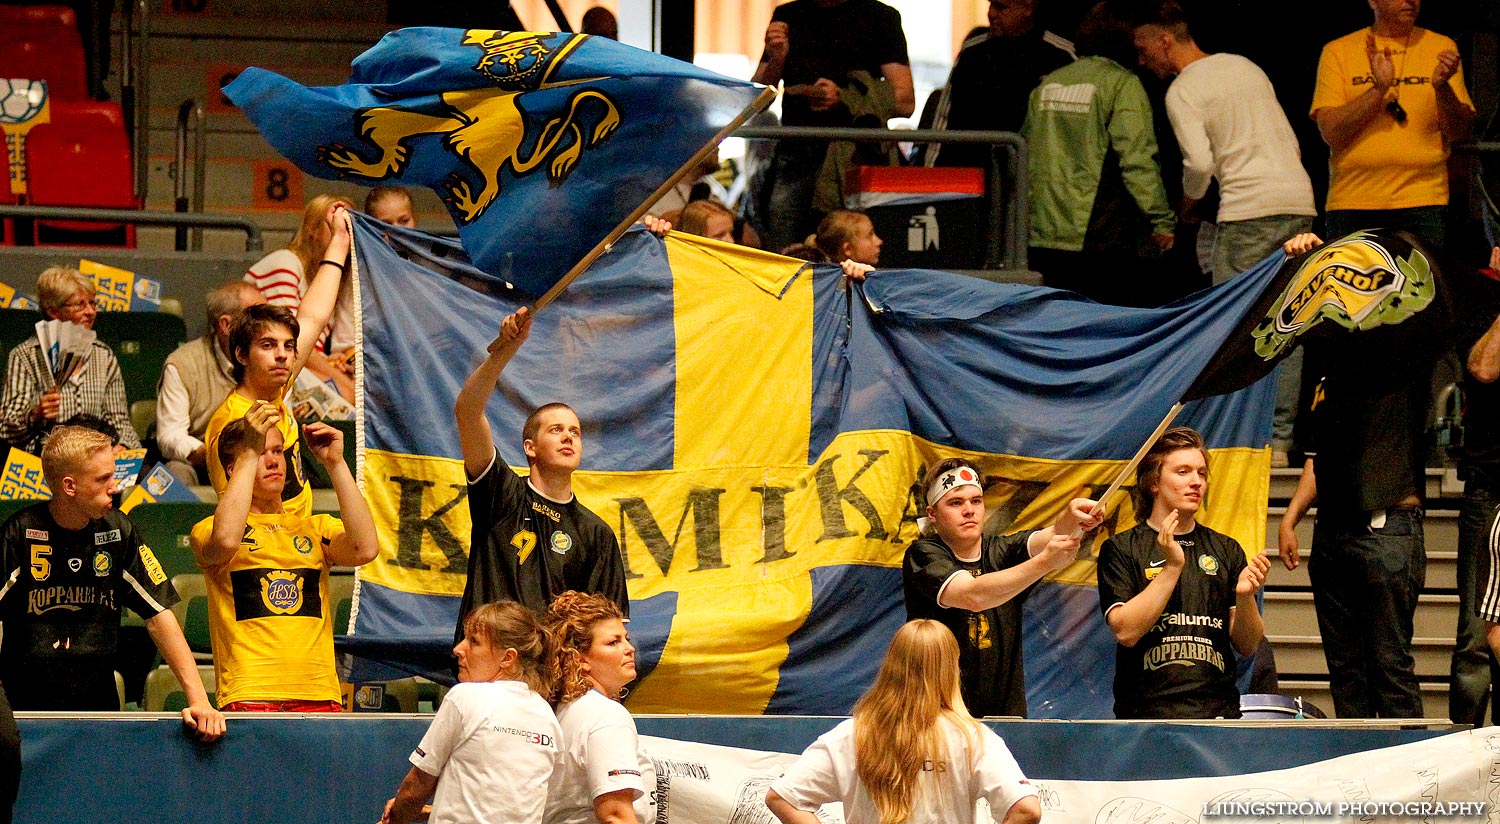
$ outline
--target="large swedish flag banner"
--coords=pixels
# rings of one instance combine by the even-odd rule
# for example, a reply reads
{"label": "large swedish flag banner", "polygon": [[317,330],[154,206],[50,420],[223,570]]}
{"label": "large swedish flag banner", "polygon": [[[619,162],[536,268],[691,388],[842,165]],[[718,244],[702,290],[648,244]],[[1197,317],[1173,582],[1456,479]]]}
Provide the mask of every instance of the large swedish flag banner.
{"label": "large swedish flag banner", "polygon": [[[915,538],[922,464],[947,454],[971,457],[985,473],[991,529],[1007,531],[1043,525],[1077,492],[1102,489],[1171,405],[1179,400],[1277,270],[1281,254],[1234,282],[1155,311],[1104,307],[1065,293],[929,271],[880,271],[860,287],[844,288],[837,270],[677,234],[662,239],[631,232],[537,318],[528,341],[506,371],[488,409],[503,460],[524,468],[519,429],[530,408],[557,399],[573,405],[585,426],[584,468],[573,477],[578,497],[615,529],[626,559],[641,679],[628,698],[639,712],[844,713],[869,683],[889,637],[904,619],[899,566],[904,547]],[[470,527],[451,405],[505,315],[524,302],[437,240],[359,219],[355,232],[363,359],[360,423],[363,484],[382,533],[382,557],[362,568],[355,629],[359,636],[451,643]],[[1113,643],[1099,616],[1092,553],[1034,592],[1028,601],[1026,664],[1033,717],[1108,717]],[[1271,388],[1261,385],[1190,404],[1181,419],[1203,430],[1212,449],[1213,481],[1203,520],[1255,551],[1264,546]],[[1130,526],[1134,513],[1123,503],[1107,529]]]}
{"label": "large swedish flag banner", "polygon": [[760,87],[607,39],[574,34],[408,27],[391,33],[354,61],[350,80],[337,87],[308,88],[264,69],[247,69],[224,90],[276,149],[305,172],[322,178],[431,187],[442,196],[476,265],[539,297],[756,98]]}

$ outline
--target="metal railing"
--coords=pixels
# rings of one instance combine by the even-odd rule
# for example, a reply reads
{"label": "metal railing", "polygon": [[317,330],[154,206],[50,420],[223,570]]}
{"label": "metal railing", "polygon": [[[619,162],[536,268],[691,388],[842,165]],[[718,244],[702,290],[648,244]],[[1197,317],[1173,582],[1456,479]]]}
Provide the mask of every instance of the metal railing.
{"label": "metal railing", "polygon": [[[734,137],[772,140],[805,139],[825,141],[940,143],[991,145],[995,161],[989,169],[988,190],[990,194],[991,212],[987,227],[987,269],[1028,270],[1027,243],[1029,232],[1029,205],[1025,195],[1029,189],[1027,148],[1025,140],[1018,133],[997,131],[897,130],[870,128],[779,127],[744,127],[733,133]],[[1001,170],[1010,185],[1003,185]]]}
{"label": "metal railing", "polygon": [[[204,107],[201,102],[189,99],[180,104],[177,118],[172,173],[174,185],[174,210],[178,213],[203,213],[206,195],[206,120]],[[189,245],[189,226],[181,225],[177,227],[175,248],[179,251],[202,251],[202,228],[191,229],[191,245]],[[186,171],[188,160],[188,146],[190,139],[193,147],[192,197],[188,193],[188,178]]]}
{"label": "metal railing", "polygon": [[9,217],[79,221],[92,221],[153,226],[187,227],[198,229],[223,229],[243,231],[246,235],[246,252],[261,253],[264,245],[260,225],[245,216],[121,209],[21,205],[0,205],[0,219]]}
{"label": "metal railing", "polygon": [[149,0],[135,0],[123,10],[120,53],[121,105],[131,135],[134,158],[134,190],[139,202],[146,202],[148,191],[149,167],[149,114],[150,110],[149,87],[149,35],[150,9]]}

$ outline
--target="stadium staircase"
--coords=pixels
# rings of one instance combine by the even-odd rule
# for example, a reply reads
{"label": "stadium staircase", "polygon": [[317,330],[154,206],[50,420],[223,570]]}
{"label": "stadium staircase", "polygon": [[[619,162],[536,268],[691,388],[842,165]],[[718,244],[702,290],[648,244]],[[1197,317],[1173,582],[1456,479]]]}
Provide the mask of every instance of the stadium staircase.
{"label": "stadium staircase", "polygon": [[[364,187],[305,176],[285,161],[260,137],[251,123],[220,94],[219,87],[246,65],[268,68],[307,85],[335,85],[347,79],[351,60],[376,42],[390,27],[385,22],[385,3],[331,0],[311,4],[272,0],[171,0],[151,5],[148,86],[150,118],[147,209],[173,210],[178,111],[184,100],[202,101],[206,117],[206,192],[204,212],[249,216],[263,226],[267,251],[284,246],[298,225],[305,199],[322,192],[341,194],[362,206]],[[452,228],[451,222],[437,197],[430,191],[415,192],[419,223],[426,227]],[[204,252],[243,253],[243,233],[208,230],[204,236]],[[138,242],[142,249],[167,251],[174,248],[174,229],[141,227]],[[113,93],[118,93],[118,72],[109,79]],[[117,34],[122,20],[116,15]]]}

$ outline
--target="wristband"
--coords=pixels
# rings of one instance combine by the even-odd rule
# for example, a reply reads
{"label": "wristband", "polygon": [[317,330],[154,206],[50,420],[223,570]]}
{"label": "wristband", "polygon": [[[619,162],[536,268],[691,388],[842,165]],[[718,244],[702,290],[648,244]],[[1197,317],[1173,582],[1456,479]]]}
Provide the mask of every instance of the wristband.
{"label": "wristband", "polygon": [[344,264],[330,259],[322,259],[319,265],[330,265],[335,267],[342,273],[346,272],[346,268]]}

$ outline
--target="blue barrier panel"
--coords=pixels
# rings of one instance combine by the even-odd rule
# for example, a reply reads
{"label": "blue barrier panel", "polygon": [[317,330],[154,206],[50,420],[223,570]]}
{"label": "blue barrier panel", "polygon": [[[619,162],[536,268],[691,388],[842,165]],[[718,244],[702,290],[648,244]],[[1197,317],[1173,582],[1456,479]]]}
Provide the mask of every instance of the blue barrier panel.
{"label": "blue barrier panel", "polygon": [[[214,747],[188,741],[176,716],[127,713],[91,716],[23,713],[17,715],[23,742],[23,776],[15,820],[21,824],[95,824],[99,822],[374,822],[408,768],[407,757],[430,723],[430,716],[351,714],[332,716],[231,716],[228,735]],[[1029,721],[993,723],[1025,770],[1035,778],[1115,780],[1220,775],[1293,767],[1346,754],[1430,738],[1450,730],[1378,730],[1298,727],[1247,728],[1145,723]],[[840,719],[824,717],[710,717],[642,716],[636,720],[641,734],[764,750],[798,752]]]}

